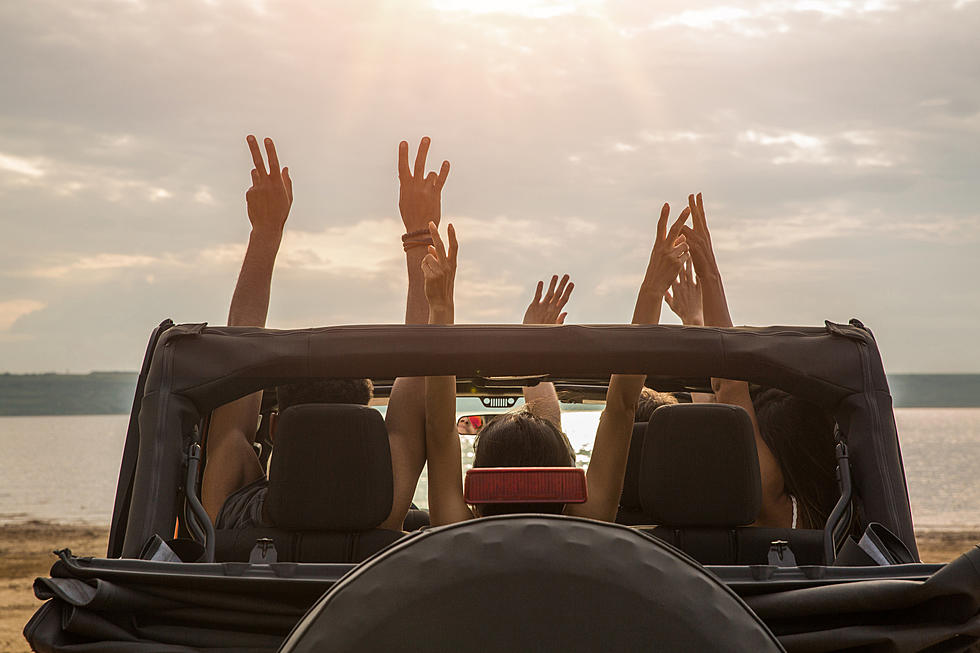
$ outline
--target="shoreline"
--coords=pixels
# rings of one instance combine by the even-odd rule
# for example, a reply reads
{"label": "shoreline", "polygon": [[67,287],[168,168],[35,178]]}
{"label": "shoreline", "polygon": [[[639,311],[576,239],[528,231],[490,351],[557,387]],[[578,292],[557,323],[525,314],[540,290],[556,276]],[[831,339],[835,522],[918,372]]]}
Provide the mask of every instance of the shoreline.
{"label": "shoreline", "polygon": [[[108,524],[71,523],[30,520],[20,522],[0,523],[0,651],[28,651],[29,647],[22,635],[24,625],[41,604],[33,595],[32,586],[35,577],[46,576],[56,559],[52,552],[57,549],[70,548],[74,555],[100,557],[105,555],[108,539]],[[943,563],[951,560],[980,543],[980,528],[955,528],[947,529],[923,528],[915,531],[920,558],[926,563]]]}

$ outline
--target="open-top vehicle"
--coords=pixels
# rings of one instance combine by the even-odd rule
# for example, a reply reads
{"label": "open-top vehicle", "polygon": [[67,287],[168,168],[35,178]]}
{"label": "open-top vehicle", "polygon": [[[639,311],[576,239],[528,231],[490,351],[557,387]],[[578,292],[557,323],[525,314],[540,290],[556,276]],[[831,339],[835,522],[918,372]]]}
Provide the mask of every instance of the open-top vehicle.
{"label": "open-top vehicle", "polygon": [[[919,564],[900,448],[882,361],[870,332],[855,321],[818,327],[717,328],[666,326],[348,326],[286,331],[164,323],[153,333],[142,370],[122,460],[106,558],[77,558],[63,550],[48,579],[38,579],[34,592],[46,602],[24,629],[37,651],[152,651],[599,650],[966,651],[980,642],[980,547],[945,565]],[[568,400],[602,400],[610,373],[646,374],[648,386],[667,391],[710,390],[710,377],[739,379],[783,390],[819,406],[835,421],[841,497],[823,530],[757,528],[759,474],[753,441],[716,410],[692,408],[672,437],[652,437],[644,424],[636,426],[620,511],[623,525],[551,515],[507,515],[403,533],[378,529],[391,505],[390,459],[385,435],[362,409],[303,407],[296,424],[334,419],[345,426],[310,437],[277,438],[273,461],[297,460],[291,474],[332,478],[328,491],[308,483],[303,495],[270,477],[270,500],[282,506],[274,528],[216,532],[200,505],[201,451],[212,409],[251,392],[326,377],[371,378],[383,398],[397,376],[457,375],[459,393],[507,403],[525,387],[549,379]]]}

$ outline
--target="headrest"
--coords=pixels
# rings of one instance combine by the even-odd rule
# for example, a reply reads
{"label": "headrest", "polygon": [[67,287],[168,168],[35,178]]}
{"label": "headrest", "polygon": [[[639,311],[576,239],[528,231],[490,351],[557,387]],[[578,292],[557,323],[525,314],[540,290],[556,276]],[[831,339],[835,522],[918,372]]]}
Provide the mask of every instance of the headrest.
{"label": "headrest", "polygon": [[641,511],[640,494],[640,487],[639,483],[643,445],[648,424],[647,422],[634,423],[628,455],[620,504],[621,507],[630,511]]}
{"label": "headrest", "polygon": [[738,526],[750,524],[756,520],[761,506],[761,481],[753,428],[749,415],[740,407],[722,404],[680,404],[658,407],[649,421],[643,444],[640,478],[640,501],[644,514],[649,515],[653,523],[669,526]]}
{"label": "headrest", "polygon": [[279,415],[269,476],[269,488],[266,500],[266,515],[276,527],[292,530],[360,531],[375,528],[387,518],[392,508],[393,490],[391,459],[387,431],[381,414],[375,409],[360,405],[336,404],[304,404],[290,407]]}

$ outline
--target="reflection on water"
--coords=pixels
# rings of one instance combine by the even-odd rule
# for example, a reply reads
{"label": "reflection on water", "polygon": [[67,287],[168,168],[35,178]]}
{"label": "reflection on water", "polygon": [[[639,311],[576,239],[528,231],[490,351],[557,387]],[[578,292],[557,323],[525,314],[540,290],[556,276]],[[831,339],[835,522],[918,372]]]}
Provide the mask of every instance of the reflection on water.
{"label": "reflection on water", "polygon": [[128,415],[104,416],[0,417],[0,441],[3,447],[0,465],[0,522],[33,519],[109,524],[128,419]]}
{"label": "reflection on water", "polygon": [[[4,446],[0,458],[0,523],[36,519],[109,524],[128,415],[107,416],[0,417],[0,442]],[[923,528],[980,528],[980,408],[915,408],[896,411],[915,524]],[[563,414],[563,425],[575,449],[591,448],[599,412],[575,411]],[[424,504],[427,488],[422,482],[416,495],[417,503]]]}

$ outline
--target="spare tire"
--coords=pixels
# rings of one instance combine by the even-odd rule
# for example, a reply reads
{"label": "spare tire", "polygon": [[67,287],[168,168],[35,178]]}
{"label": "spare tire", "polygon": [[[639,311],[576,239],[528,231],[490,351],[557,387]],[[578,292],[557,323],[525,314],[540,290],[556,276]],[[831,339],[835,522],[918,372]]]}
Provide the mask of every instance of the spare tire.
{"label": "spare tire", "polygon": [[741,599],[695,561],[665,543],[624,526],[569,517],[538,515],[505,515],[429,529],[403,539],[358,566],[331,588],[295,627],[280,651],[291,653],[320,651],[364,652],[401,650],[511,652],[524,650],[573,652],[582,651],[783,651],[774,636]]}

